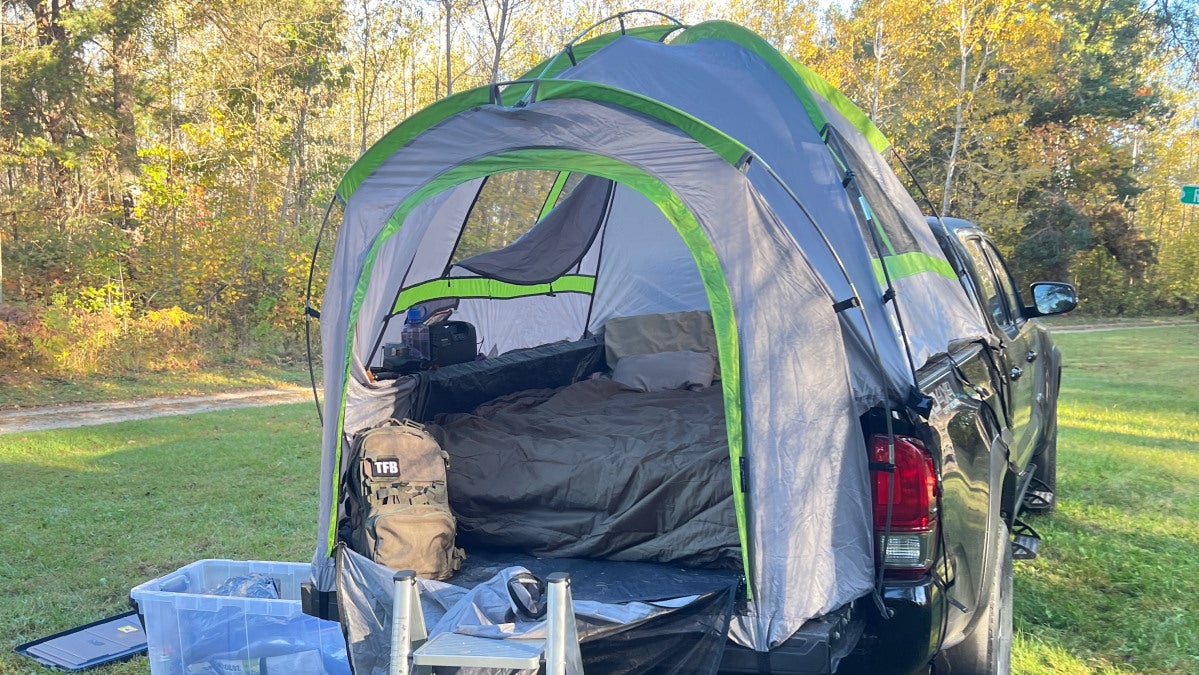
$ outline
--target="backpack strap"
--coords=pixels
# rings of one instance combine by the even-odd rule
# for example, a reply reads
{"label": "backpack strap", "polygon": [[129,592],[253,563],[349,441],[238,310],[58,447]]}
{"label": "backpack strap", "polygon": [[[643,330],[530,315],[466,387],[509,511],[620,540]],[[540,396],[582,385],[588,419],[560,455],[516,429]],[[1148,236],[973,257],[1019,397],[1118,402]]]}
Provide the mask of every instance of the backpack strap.
{"label": "backpack strap", "polygon": [[398,483],[380,487],[372,492],[373,500],[378,503],[393,503],[398,500],[402,500],[407,501],[410,494],[407,483]]}

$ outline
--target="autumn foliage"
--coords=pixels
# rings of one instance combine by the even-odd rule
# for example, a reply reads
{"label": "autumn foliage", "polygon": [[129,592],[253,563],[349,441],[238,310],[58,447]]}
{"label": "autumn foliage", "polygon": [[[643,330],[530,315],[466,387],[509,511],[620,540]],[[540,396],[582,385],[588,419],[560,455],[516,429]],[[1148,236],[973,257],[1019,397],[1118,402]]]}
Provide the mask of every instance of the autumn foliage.
{"label": "autumn foliage", "polygon": [[[33,0],[0,4],[0,368],[76,372],[187,368],[221,354],[286,359],[299,358],[309,259],[338,178],[360,153],[396,123],[449,92],[516,77],[599,19],[628,8],[621,3],[554,0],[282,0],[268,4],[233,0]],[[842,5],[784,1],[669,2],[654,7],[689,23],[720,17],[744,24],[825,76],[861,106],[892,140],[911,171],[900,171],[913,190],[927,193],[927,209],[978,221],[995,235],[1022,279],[1060,278],[1078,284],[1086,311],[1105,315],[1199,310],[1199,208],[1178,204],[1179,186],[1199,182],[1199,110],[1195,0],[1018,3],[1011,0],[860,0]],[[626,25],[662,22],[660,16],[626,18]]]}

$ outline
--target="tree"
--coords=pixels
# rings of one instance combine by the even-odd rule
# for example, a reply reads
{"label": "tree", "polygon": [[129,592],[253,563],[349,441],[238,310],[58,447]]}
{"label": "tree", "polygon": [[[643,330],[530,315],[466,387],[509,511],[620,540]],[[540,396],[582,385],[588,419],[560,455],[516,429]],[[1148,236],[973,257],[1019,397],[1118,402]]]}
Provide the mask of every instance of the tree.
{"label": "tree", "polygon": [[482,9],[488,34],[493,48],[493,54],[490,65],[491,83],[499,81],[500,66],[504,56],[510,36],[509,31],[513,15],[520,7],[526,3],[521,0],[495,0],[493,7],[491,2],[484,0],[479,3]]}

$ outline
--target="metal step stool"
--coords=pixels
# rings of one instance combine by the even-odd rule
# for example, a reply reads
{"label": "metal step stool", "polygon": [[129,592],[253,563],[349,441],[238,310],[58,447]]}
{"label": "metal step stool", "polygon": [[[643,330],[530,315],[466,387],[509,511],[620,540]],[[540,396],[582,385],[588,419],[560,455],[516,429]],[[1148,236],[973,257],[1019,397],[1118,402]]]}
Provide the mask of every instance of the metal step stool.
{"label": "metal step stool", "polygon": [[395,592],[393,601],[390,675],[430,675],[434,666],[516,669],[535,669],[544,661],[547,675],[583,675],[582,665],[568,576],[564,573],[555,573],[548,577],[546,626],[548,635],[543,639],[526,639],[520,638],[492,639],[444,632],[428,640],[414,571],[406,570],[394,574]]}

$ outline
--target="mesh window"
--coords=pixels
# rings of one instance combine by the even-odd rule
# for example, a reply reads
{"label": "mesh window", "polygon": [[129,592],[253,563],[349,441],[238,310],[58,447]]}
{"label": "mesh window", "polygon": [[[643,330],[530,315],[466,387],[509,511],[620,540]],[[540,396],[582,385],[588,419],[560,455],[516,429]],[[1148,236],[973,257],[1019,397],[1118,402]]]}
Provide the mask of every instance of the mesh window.
{"label": "mesh window", "polygon": [[553,195],[556,203],[579,183],[575,176],[569,177],[559,194],[552,194],[560,173],[553,171],[522,170],[492,175],[487,178],[469,213],[458,244],[451,260],[455,263],[478,254],[506,247],[516,241],[536,224],[546,206],[547,199]]}
{"label": "mesh window", "polygon": [[[545,215],[530,229],[509,245],[459,260],[456,265],[480,276],[516,284],[549,283],[576,267],[587,253],[603,225],[614,189],[613,181],[594,176],[588,176],[578,182],[574,190],[566,197],[559,199],[555,189],[545,200]],[[548,208],[551,201],[556,201],[554,208]]]}
{"label": "mesh window", "polygon": [[890,256],[919,251],[917,243],[899,211],[895,209],[891,201],[866,164],[848,143],[831,126],[827,128],[827,141],[842,165],[842,169],[854,172],[854,180],[848,187],[852,196],[859,197],[859,204],[855,205],[860,217],[868,222],[862,222],[863,233],[874,255],[879,255],[874,250],[876,236],[883,255]]}

